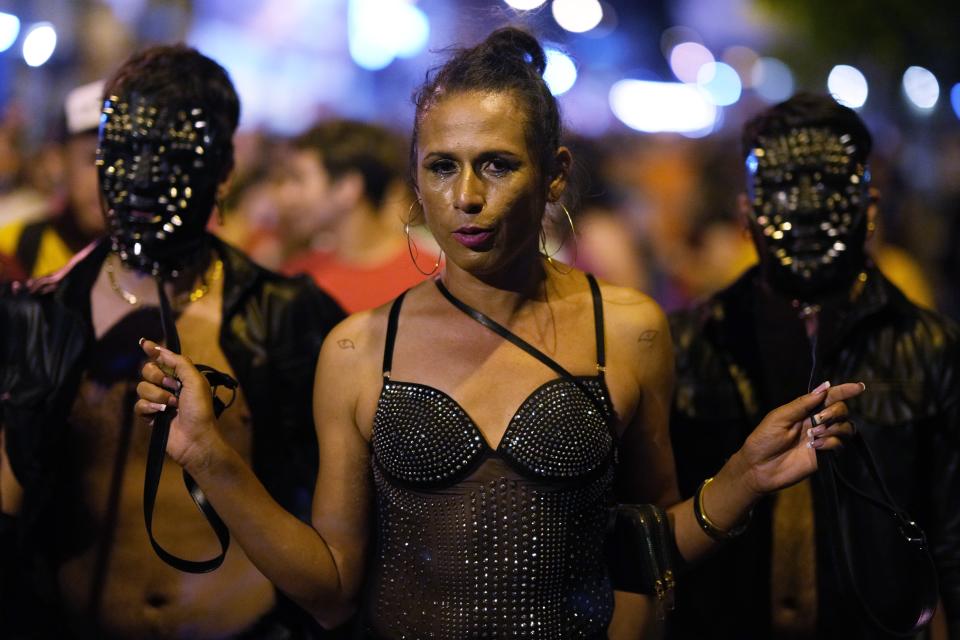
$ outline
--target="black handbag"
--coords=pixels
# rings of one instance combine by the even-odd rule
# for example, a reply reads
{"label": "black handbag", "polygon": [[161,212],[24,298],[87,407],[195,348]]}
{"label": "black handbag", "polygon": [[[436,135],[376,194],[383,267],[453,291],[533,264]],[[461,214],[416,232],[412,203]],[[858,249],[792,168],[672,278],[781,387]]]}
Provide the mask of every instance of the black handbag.
{"label": "black handbag", "polygon": [[[924,531],[895,503],[878,470],[871,451],[861,436],[851,441],[843,452],[823,452],[819,458],[826,462],[818,475],[826,490],[827,526],[837,572],[859,604],[867,620],[880,632],[893,637],[913,638],[932,618],[938,602],[939,589],[935,567]],[[860,476],[865,471],[876,488],[868,491],[852,482],[844,472],[843,466],[858,465],[855,469]],[[876,548],[884,549],[882,557],[877,557]],[[870,545],[857,544],[862,540],[872,540]]]}
{"label": "black handbag", "polygon": [[674,607],[675,576],[674,559],[675,543],[666,512],[658,506],[651,504],[618,504],[611,510],[611,520],[605,545],[606,558],[614,590],[638,593],[653,597],[657,618],[663,620]]}

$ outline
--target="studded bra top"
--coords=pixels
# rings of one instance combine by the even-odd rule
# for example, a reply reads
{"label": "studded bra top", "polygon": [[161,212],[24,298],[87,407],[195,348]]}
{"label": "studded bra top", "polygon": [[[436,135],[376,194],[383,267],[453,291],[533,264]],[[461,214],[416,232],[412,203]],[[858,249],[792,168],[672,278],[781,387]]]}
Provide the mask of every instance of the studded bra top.
{"label": "studded bra top", "polygon": [[612,499],[615,446],[612,406],[604,379],[602,300],[596,282],[588,275],[593,296],[598,375],[571,379],[561,376],[540,386],[519,406],[496,450],[489,446],[473,420],[453,398],[432,386],[390,379],[393,346],[403,295],[395,301],[390,313],[384,358],[384,382],[372,426],[372,464],[377,506],[377,541],[364,602],[364,618],[368,633],[377,638],[605,638],[613,607],[612,589],[601,549]]}

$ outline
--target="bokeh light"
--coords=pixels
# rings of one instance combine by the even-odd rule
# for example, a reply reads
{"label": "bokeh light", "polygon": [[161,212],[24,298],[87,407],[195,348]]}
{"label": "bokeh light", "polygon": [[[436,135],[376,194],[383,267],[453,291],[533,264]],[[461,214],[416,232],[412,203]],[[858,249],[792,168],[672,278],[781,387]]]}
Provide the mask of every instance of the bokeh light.
{"label": "bokeh light", "polygon": [[670,27],[664,30],[660,38],[660,49],[665,59],[669,60],[672,50],[678,45],[685,42],[693,42],[702,43],[702,39],[696,31],[686,26],[679,25]]}
{"label": "bokeh light", "polygon": [[546,47],[545,51],[547,63],[543,76],[552,94],[557,96],[567,92],[575,84],[577,77],[577,71],[573,60],[566,54],[554,48]]}
{"label": "bokeh light", "polygon": [[506,4],[511,7],[518,10],[531,10],[541,6],[545,3],[546,0],[505,0]]}
{"label": "bokeh light", "polygon": [[581,33],[591,30],[599,24],[603,17],[603,8],[597,0],[554,0],[551,7],[554,18],[559,25],[565,30],[576,33]]}
{"label": "bokeh light", "polygon": [[24,39],[22,50],[23,59],[30,67],[39,67],[48,61],[56,49],[57,35],[53,25],[47,22],[43,22],[32,26]]}
{"label": "bokeh light", "polygon": [[906,96],[913,105],[922,110],[930,110],[935,106],[938,100],[940,91],[939,84],[934,74],[927,69],[919,66],[910,66],[903,75],[902,87]]}
{"label": "bokeh light", "polygon": [[835,65],[828,75],[827,85],[828,91],[838,103],[857,110],[865,105],[869,92],[866,77],[857,69],[849,65]]}
{"label": "bokeh light", "polygon": [[752,69],[750,75],[752,88],[760,98],[771,103],[780,102],[787,99],[793,94],[795,84],[793,74],[789,67],[784,62],[772,57],[764,57],[757,60]]}
{"label": "bokeh light", "polygon": [[960,119],[960,83],[956,83],[952,88],[950,94],[951,102],[954,112],[958,119]]}
{"label": "bokeh light", "polygon": [[734,104],[739,100],[742,90],[742,85],[739,76],[734,68],[723,62],[711,62],[701,67],[697,76],[697,85],[705,91],[708,100],[718,106],[726,106]]}
{"label": "bokeh light", "polygon": [[364,69],[377,70],[385,68],[397,57],[413,57],[425,48],[429,35],[429,22],[425,14],[417,7],[400,0],[350,0],[348,7],[348,45],[350,54],[355,63]]}
{"label": "bokeh light", "polygon": [[0,52],[6,51],[14,44],[19,34],[20,28],[20,20],[14,15],[7,13],[0,12]]}
{"label": "bokeh light", "polygon": [[739,77],[743,88],[749,88],[753,86],[752,77],[752,71],[759,58],[758,54],[753,50],[748,47],[739,45],[729,47],[722,52],[721,60],[732,67],[737,73]]}
{"label": "bokeh light", "polygon": [[664,132],[674,132],[695,135],[705,135],[712,131],[717,121],[718,108],[705,99],[701,90],[690,84],[656,82],[627,79],[615,83],[609,92],[609,103],[614,114],[621,122],[635,130],[649,133]]}
{"label": "bokeh light", "polygon": [[697,81],[698,74],[702,66],[716,62],[713,54],[701,44],[694,42],[684,42],[674,47],[670,52],[669,61],[671,69],[676,77],[683,82],[693,83]]}

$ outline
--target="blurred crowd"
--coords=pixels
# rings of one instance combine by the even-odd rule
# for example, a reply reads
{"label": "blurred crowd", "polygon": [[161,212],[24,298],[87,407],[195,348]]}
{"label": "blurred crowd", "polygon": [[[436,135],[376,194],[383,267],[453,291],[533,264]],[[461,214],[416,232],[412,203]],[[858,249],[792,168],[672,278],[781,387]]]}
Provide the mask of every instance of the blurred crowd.
{"label": "blurred crowd", "polygon": [[[240,131],[236,139],[236,165],[212,223],[214,232],[267,267],[290,274],[307,272],[350,313],[382,303],[436,270],[440,257],[421,219],[409,186],[407,133],[368,123],[328,118],[293,139],[255,130]],[[736,203],[745,181],[736,138],[722,132],[698,140],[668,135],[643,135],[625,131],[598,139],[569,136],[575,159],[576,195],[567,203],[571,218],[554,219],[546,244],[559,260],[575,264],[608,280],[646,290],[668,310],[680,309],[726,286],[757,259]],[[74,253],[104,232],[96,180],[95,160],[101,84],[95,83],[72,90],[65,101],[63,122],[39,137],[30,113],[10,107],[0,120],[0,281],[36,277],[60,269]],[[871,241],[871,252],[881,269],[915,302],[960,319],[960,293],[953,284],[960,275],[960,255],[952,249],[960,237],[960,133],[923,141],[905,139],[878,145],[871,169],[880,204],[881,222]]]}

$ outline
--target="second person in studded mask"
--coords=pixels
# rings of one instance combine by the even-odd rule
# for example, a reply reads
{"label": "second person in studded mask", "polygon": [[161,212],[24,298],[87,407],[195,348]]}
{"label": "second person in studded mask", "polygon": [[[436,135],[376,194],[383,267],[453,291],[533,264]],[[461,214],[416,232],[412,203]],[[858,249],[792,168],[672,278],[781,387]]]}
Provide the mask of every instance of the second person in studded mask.
{"label": "second person in studded mask", "polygon": [[[4,637],[22,637],[313,638],[319,629],[281,596],[240,549],[231,549],[219,570],[201,575],[182,573],[158,559],[144,531],[143,488],[149,430],[134,422],[132,409],[142,358],[138,338],[161,339],[158,281],[170,303],[183,350],[198,361],[234,376],[240,385],[235,404],[224,414],[226,437],[286,511],[305,516],[316,472],[316,445],[310,415],[313,368],[323,337],[343,316],[341,309],[306,278],[287,278],[263,269],[204,230],[233,164],[232,137],[239,118],[239,101],[228,75],[216,62],[186,46],[157,46],[128,58],[106,85],[96,161],[109,237],[88,247],[64,270],[37,282],[0,303],[0,324],[16,338],[0,345],[0,419],[5,443],[0,488],[5,529],[18,541],[3,543],[8,564],[0,569],[22,601],[3,600]],[[153,528],[163,545],[184,558],[206,558],[219,547],[177,475],[166,470],[160,482]]]}
{"label": "second person in studded mask", "polygon": [[[692,495],[701,477],[715,471],[743,442],[756,418],[819,380],[857,379],[866,382],[867,393],[849,402],[854,424],[873,452],[893,497],[927,532],[938,568],[944,613],[954,637],[960,632],[960,518],[956,505],[960,502],[960,334],[951,322],[908,301],[873,264],[864,247],[878,208],[869,186],[870,134],[857,114],[825,95],[799,94],[749,120],[742,135],[747,189],[740,206],[760,258],[760,264],[698,307],[671,316],[677,363],[677,383],[670,422],[681,494]],[[837,638],[870,640],[888,637],[871,626],[836,569],[824,504],[825,489],[818,474],[758,504],[748,532],[682,580],[671,637],[684,639]],[[888,515],[872,513],[879,521],[863,521],[863,529],[877,534],[856,542],[859,552],[881,564],[889,551],[879,533]],[[856,458],[837,462],[860,481],[864,470]],[[891,605],[904,600],[900,585],[885,584]]]}

